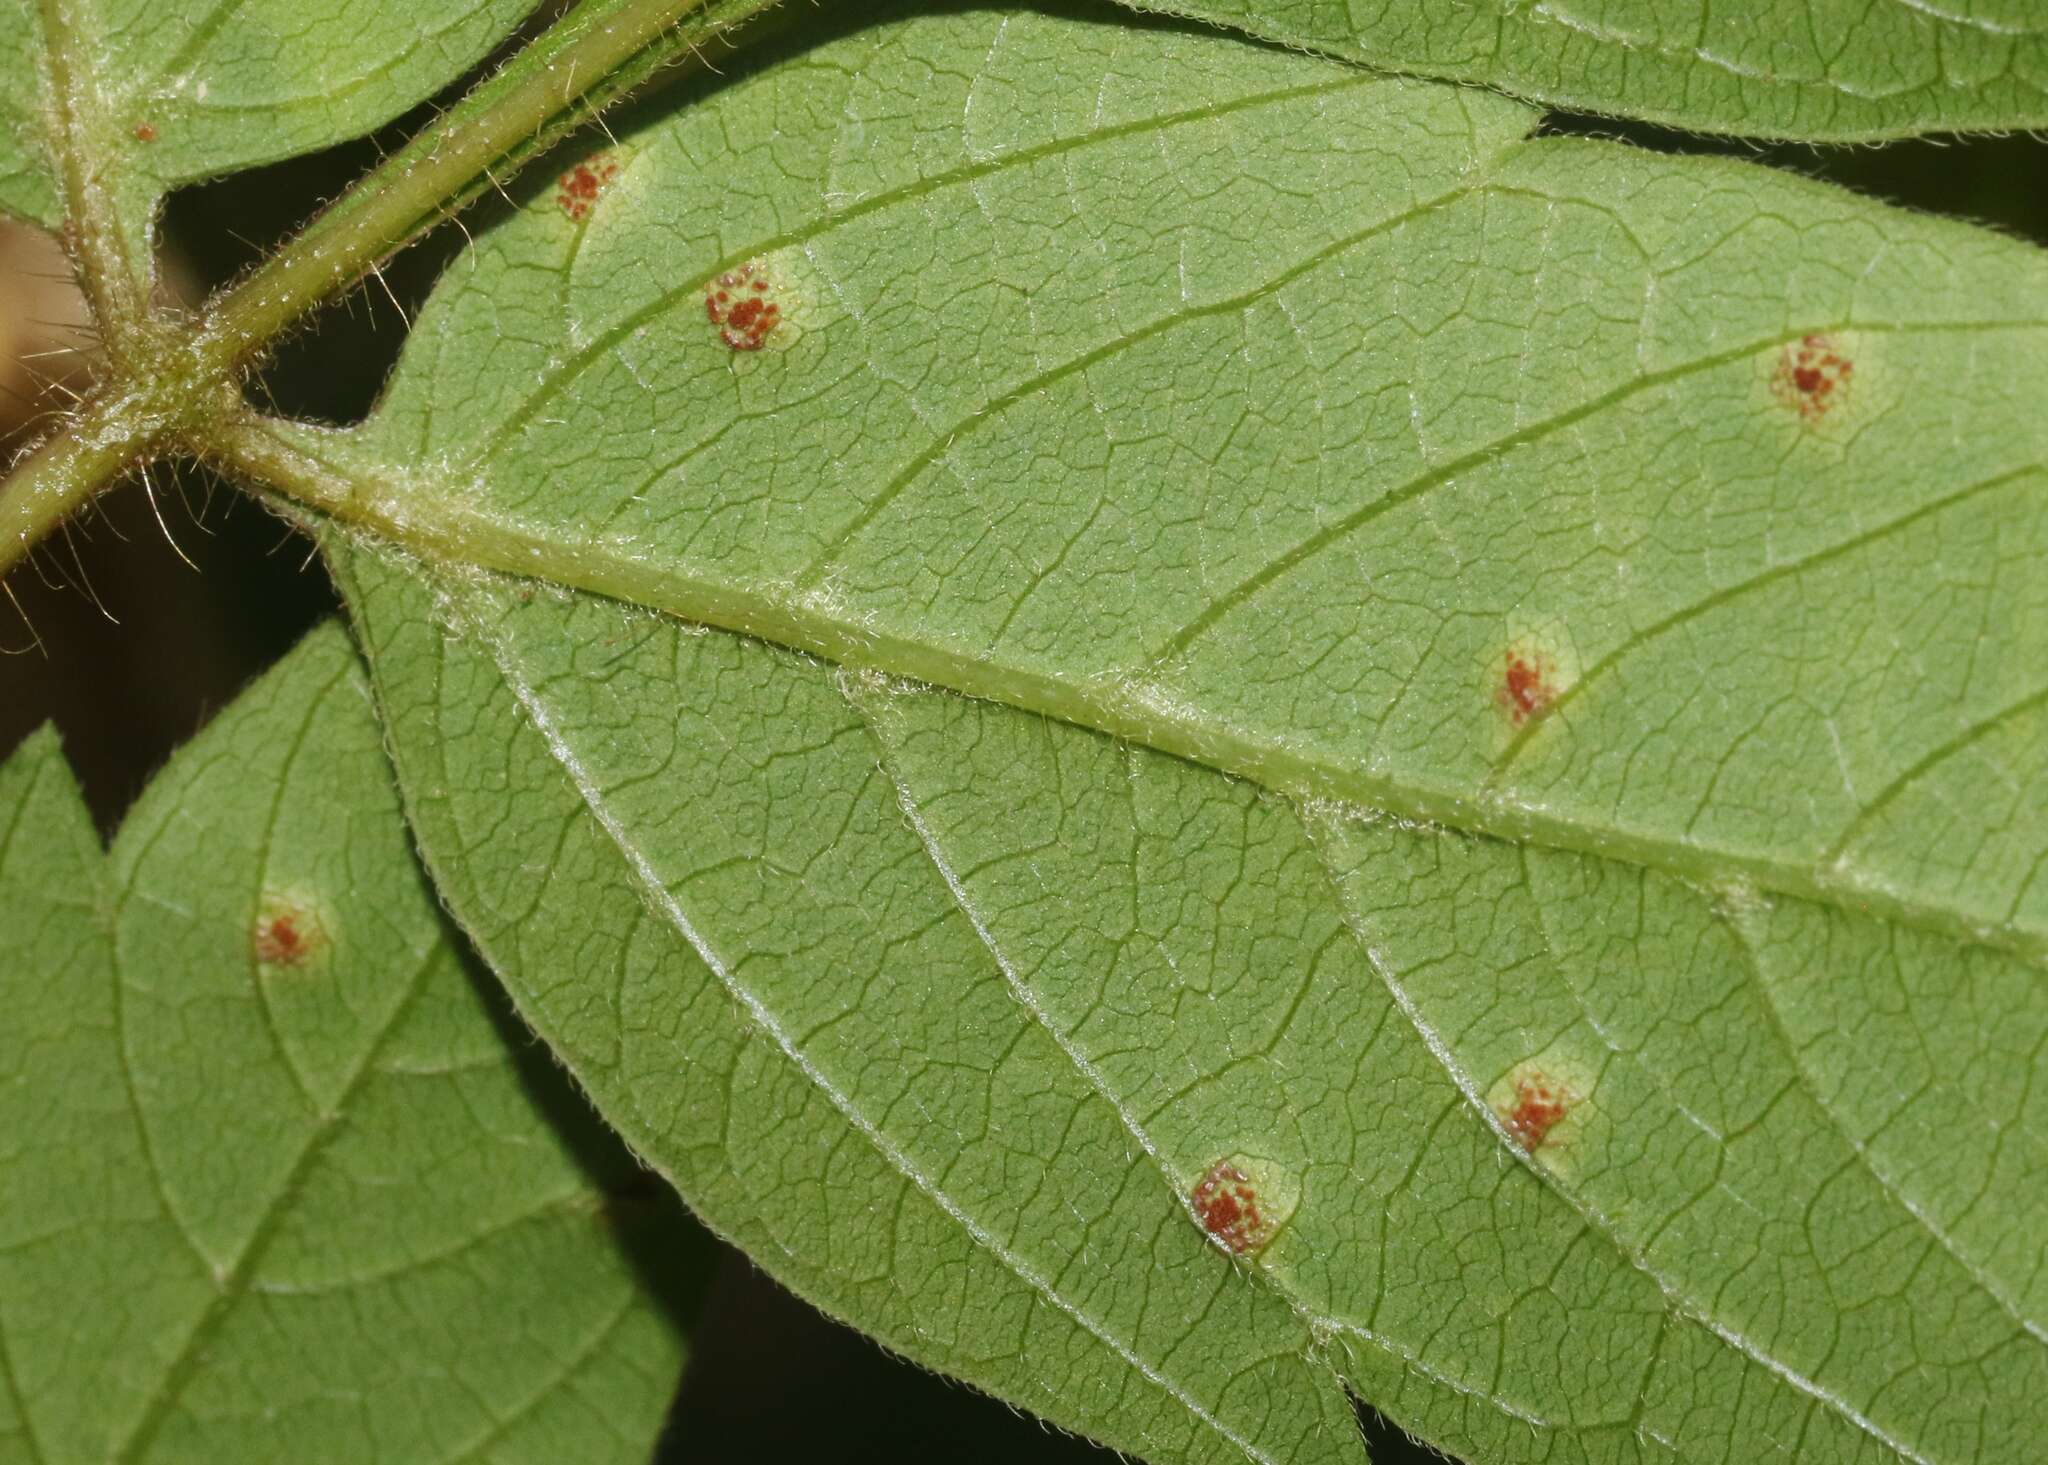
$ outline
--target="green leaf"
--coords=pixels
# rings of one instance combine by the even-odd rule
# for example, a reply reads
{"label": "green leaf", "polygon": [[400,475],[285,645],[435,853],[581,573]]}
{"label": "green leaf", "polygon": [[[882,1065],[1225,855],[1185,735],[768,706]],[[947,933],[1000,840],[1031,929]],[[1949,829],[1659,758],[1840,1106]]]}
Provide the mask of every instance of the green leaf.
{"label": "green leaf", "polygon": [[[2048,423],[2033,385],[2048,378],[2048,254],[1751,166],[1561,139],[1515,143],[1527,115],[1487,96],[1397,82],[1225,41],[975,13],[881,27],[791,61],[625,141],[617,175],[580,221],[546,193],[450,271],[376,415],[360,433],[291,435],[336,475],[332,506],[443,559],[529,573],[1097,727],[1282,788],[1637,862],[1710,884],[1739,879],[2041,954],[2048,949],[2048,881],[2036,877],[2048,797]],[[783,314],[759,351],[732,350],[706,316],[706,291],[753,260]]]}
{"label": "green leaf", "polygon": [[[2044,1423],[2044,1299],[2030,1221],[2048,1195],[2040,1089],[2048,1021],[2005,1008],[2039,977],[2010,958],[1793,900],[1726,907],[1680,883],[1613,860],[1544,853],[1291,803],[1205,769],[1007,708],[837,674],[799,656],[598,600],[345,559],[421,841],[449,899],[537,1026],[631,1142],[718,1224],[804,1294],[914,1356],[1149,1459],[1357,1459],[1315,1377],[1347,1379],[1408,1428],[1471,1459],[1757,1458],[1790,1439],[1802,1460],[2017,1458]],[[1205,1177],[1222,1161],[1253,1181],[1279,1232],[1235,1263],[1197,1230]],[[1559,1125],[1536,1135],[1517,1090],[1540,1082],[1565,1095]],[[1831,980],[1844,952],[1861,962],[1862,991]],[[1881,1042],[1903,1066],[1871,1071],[1862,1046]],[[1536,1141],[1526,1167],[1508,1158],[1515,1133]]]}
{"label": "green leaf", "polygon": [[628,1254],[646,1223],[600,1188],[624,1178],[573,1117],[577,1102],[506,1026],[450,941],[410,852],[362,678],[343,634],[328,627],[224,712],[156,780],[103,858],[52,736],[39,734],[0,770],[0,903],[8,911],[8,954],[0,978],[10,1015],[0,1068],[0,1452],[29,1460],[591,1460],[645,1457],[680,1363],[676,1327]]}
{"label": "green leaf", "polygon": [[531,0],[368,0],[313,6],[295,0],[6,0],[0,4],[0,207],[55,229],[65,221],[65,172],[72,169],[85,187],[110,192],[131,240],[143,240],[156,200],[172,186],[322,148],[368,131],[457,77],[507,34],[532,7]]}
{"label": "green leaf", "polygon": [[1827,141],[1875,140],[1938,131],[2007,130],[2048,126],[2048,23],[2037,0],[1988,0],[1951,6],[1911,0],[1873,6],[1854,0],[1793,0],[1723,7],[1671,5],[1657,0],[1427,0],[1421,4],[1348,5],[1312,0],[1121,0],[1135,8],[1214,20],[1261,37],[1366,62],[1376,67],[1498,87],[1510,94],[1569,109],[1651,120],[1701,132]]}
{"label": "green leaf", "polygon": [[[271,434],[336,515],[416,551],[343,558],[421,844],[455,912],[611,1121],[711,1218],[802,1292],[909,1353],[1120,1446],[1163,1459],[1342,1457],[1332,1385],[1339,1374],[1410,1427],[1475,1459],[1976,1459],[2024,1455],[2044,1422],[2043,1306],[2027,1235],[2042,1196],[2037,1017],[2002,1026],[2001,1002],[2032,1008],[2048,954],[2048,575],[2041,253],[1749,166],[1522,136],[1530,114],[1505,102],[1198,35],[976,13],[919,18],[798,53],[623,141],[482,240],[435,298],[377,416],[360,432]],[[1232,1264],[1194,1224],[1222,1163],[1285,1225]],[[785,643],[841,669],[627,608],[622,600]],[[904,692],[875,674],[939,683],[1010,707]],[[478,575],[479,565],[610,595],[611,602]]]}
{"label": "green leaf", "polygon": [[2016,1452],[2048,1413],[2048,1294],[2035,1219],[2048,1204],[2048,1108],[2034,1090],[2048,1063],[2048,1018],[2036,996],[2040,973],[2006,955],[1801,902],[1714,894],[1620,863],[1363,823],[1340,815],[1322,820],[1350,915],[1395,998],[1467,1096],[1495,1111],[1509,1129],[1541,1086],[1564,1091],[1563,1114],[1533,1154],[1571,1203],[1658,1281],[1674,1304],[1906,1459],[1963,1460]]}
{"label": "green leaf", "polygon": [[443,893],[539,1030],[622,1135],[715,1226],[804,1296],[905,1354],[1155,1461],[1355,1462],[1357,1434],[1334,1376],[1309,1358],[1317,1339],[1285,1301],[1203,1242],[1114,1092],[1100,1088],[989,950],[906,824],[860,720],[824,670],[734,636],[702,634],[592,598],[561,602],[485,581],[443,585],[365,560],[343,564],[367,638],[415,829]]}

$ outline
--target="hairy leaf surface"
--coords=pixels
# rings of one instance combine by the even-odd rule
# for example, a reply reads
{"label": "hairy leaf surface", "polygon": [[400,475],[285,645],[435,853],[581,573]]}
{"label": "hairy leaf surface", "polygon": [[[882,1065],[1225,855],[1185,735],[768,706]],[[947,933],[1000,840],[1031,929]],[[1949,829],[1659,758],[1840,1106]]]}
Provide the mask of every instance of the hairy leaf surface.
{"label": "hairy leaf surface", "polygon": [[[471,557],[1095,726],[1290,790],[1857,906],[2039,955],[2048,947],[2048,480],[2046,257],[2038,250],[1748,166],[1564,140],[1516,143],[1526,115],[1487,96],[1403,83],[1215,39],[976,13],[881,27],[795,59],[606,151],[618,170],[580,218],[550,191],[451,271],[377,415],[362,433],[300,436],[362,509]],[[706,309],[760,281],[779,312],[758,349],[734,349]]]}
{"label": "hairy leaf surface", "polygon": [[527,0],[183,0],[5,0],[0,5],[0,207],[53,228],[64,222],[63,170],[77,169],[86,185],[116,194],[126,229],[139,240],[157,198],[172,186],[328,146],[370,130],[457,77],[534,7]]}
{"label": "hairy leaf surface", "polygon": [[[1510,103],[1193,34],[973,13],[879,25],[775,64],[585,158],[456,266],[370,425],[275,436],[343,516],[402,535],[421,557],[339,547],[423,847],[456,912],[612,1121],[710,1216],[805,1294],[922,1359],[1123,1447],[1163,1459],[1344,1457],[1338,1376],[1432,1439],[1479,1459],[1977,1459],[2022,1452],[2044,1421],[2043,1291],[2027,1222],[2044,1198],[2036,1018],[2048,930],[2048,517],[2039,252],[1751,167],[1523,136],[1530,114]],[[1263,1229],[1218,1218],[1217,1177],[1255,1192]],[[783,642],[831,663],[661,619],[623,601]],[[911,676],[992,701],[910,691]]]}
{"label": "hairy leaf surface", "polygon": [[1969,0],[1957,5],[1904,0],[1870,6],[1857,0],[1783,0],[1719,6],[1658,0],[1427,0],[1423,3],[1373,4],[1335,0],[1123,0],[1137,8],[1214,20],[1265,38],[1358,59],[1377,67],[1499,87],[1514,95],[1577,110],[1652,120],[1702,132],[1829,141],[1867,140],[1938,131],[2003,130],[2048,124],[2048,17],[2036,0]]}
{"label": "hairy leaf surface", "polygon": [[1309,1461],[1355,1460],[1357,1435],[1335,1380],[1305,1357],[1313,1341],[1299,1317],[1201,1241],[1143,1144],[1020,996],[931,865],[877,767],[868,736],[827,672],[737,637],[701,634],[600,600],[564,601],[485,581],[447,587],[373,560],[348,569],[415,824],[442,889],[541,1032],[622,1134],[718,1227],[811,1299],[910,1355],[1150,1459]]}
{"label": "hairy leaf surface", "polygon": [[[52,736],[40,734],[0,770],[0,899],[9,930],[0,976],[9,1014],[0,1077],[0,1453],[27,1460],[628,1460],[644,1458],[672,1390],[681,1351],[674,1323],[625,1251],[639,1205],[606,1199],[600,1186],[624,1179],[604,1147],[570,1141],[580,1105],[494,1009],[450,941],[409,847],[360,670],[342,632],[327,627],[227,710],[159,775],[104,857]],[[671,1277],[695,1244],[670,1226]]]}
{"label": "hairy leaf surface", "polygon": [[[789,653],[604,602],[355,559],[346,578],[367,634],[417,830],[450,900],[535,1022],[641,1153],[791,1285],[914,1356],[1150,1459],[1357,1459],[1325,1391],[1342,1376],[1410,1429],[1471,1459],[1985,1459],[2025,1450],[2048,1382],[2039,1268],[2028,1219],[2047,1196],[2039,1009],[2013,1027],[1999,1005],[2038,977],[2011,958],[1788,900],[1731,907],[1641,868],[1295,805],[1212,771],[997,705],[857,679]],[[1221,1161],[1253,1181],[1278,1233],[1235,1259],[1204,1240],[1203,1181]],[[1920,1082],[1907,1092],[1815,1021],[1816,1007],[1851,1030],[1913,1043]],[[1532,1142],[1515,1093],[1536,1074],[1568,1095],[1559,1122]],[[1833,961],[1848,949],[1868,990],[1833,992]],[[1910,1027],[1892,1013],[1897,986],[1919,985]]]}

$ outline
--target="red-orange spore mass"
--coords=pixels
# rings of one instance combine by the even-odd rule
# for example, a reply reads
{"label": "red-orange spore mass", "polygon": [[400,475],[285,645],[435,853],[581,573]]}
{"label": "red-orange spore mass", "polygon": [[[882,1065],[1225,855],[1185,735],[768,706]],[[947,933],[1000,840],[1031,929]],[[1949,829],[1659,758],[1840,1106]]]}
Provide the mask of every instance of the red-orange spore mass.
{"label": "red-orange spore mass", "polygon": [[1234,1254],[1242,1255],[1259,1250],[1270,1240],[1275,1226],[1262,1208],[1255,1186],[1241,1170],[1226,1161],[1219,1161],[1203,1175],[1190,1196],[1195,1214],[1206,1233]]}
{"label": "red-orange spore mass", "polygon": [[1511,649],[1506,657],[1501,683],[1495,697],[1517,727],[1546,710],[1554,699],[1556,693],[1547,659],[1535,653]]}
{"label": "red-orange spore mass", "polygon": [[706,289],[706,314],[726,345],[736,351],[756,351],[762,349],[782,317],[780,305],[772,299],[771,285],[760,262],[749,262],[716,278]]}
{"label": "red-orange spore mass", "polygon": [[619,161],[608,152],[600,152],[570,168],[559,176],[556,198],[557,205],[568,218],[575,222],[581,222],[586,218],[608,184],[618,176],[620,169]]}
{"label": "red-orange spore mass", "polygon": [[1577,1098],[1568,1089],[1541,1075],[1530,1074],[1518,1078],[1512,1103],[1501,1116],[1503,1125],[1511,1136],[1527,1151],[1533,1152],[1543,1145],[1552,1130],[1567,1117]]}
{"label": "red-orange spore mass", "polygon": [[134,126],[132,134],[136,140],[145,143],[150,143],[156,141],[159,134],[152,124],[142,123]]}
{"label": "red-orange spore mass", "polygon": [[313,942],[308,932],[302,929],[298,915],[288,912],[265,914],[258,920],[252,938],[253,952],[260,963],[276,966],[295,966],[303,962],[311,953]]}
{"label": "red-orange spore mass", "polygon": [[1835,339],[1824,334],[1810,334],[1784,347],[1772,383],[1774,394],[1808,421],[1818,420],[1846,400],[1855,365],[1842,351]]}

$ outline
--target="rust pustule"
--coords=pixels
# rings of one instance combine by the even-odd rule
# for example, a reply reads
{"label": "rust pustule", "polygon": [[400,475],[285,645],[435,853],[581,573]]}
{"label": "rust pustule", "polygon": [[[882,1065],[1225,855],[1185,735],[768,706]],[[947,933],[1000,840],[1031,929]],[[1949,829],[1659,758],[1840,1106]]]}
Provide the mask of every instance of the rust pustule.
{"label": "rust pustule", "polygon": [[579,223],[585,220],[606,188],[621,172],[621,163],[610,151],[601,151],[578,163],[561,174],[557,181],[556,204],[569,219]]}
{"label": "rust pustule", "polygon": [[1261,1250],[1272,1238],[1278,1224],[1249,1175],[1228,1160],[1219,1160],[1207,1170],[1196,1184],[1190,1198],[1195,1215],[1206,1233],[1234,1255],[1247,1255]]}
{"label": "rust pustule", "polygon": [[251,952],[257,962],[267,967],[290,969],[302,967],[323,953],[330,943],[330,937],[319,915],[303,903],[286,896],[273,893],[265,896],[250,933]]}
{"label": "rust pustule", "polygon": [[1774,395],[1808,422],[1817,421],[1847,401],[1855,365],[1833,336],[1816,333],[1787,344],[1782,350],[1771,382]]}
{"label": "rust pustule", "polygon": [[782,312],[765,265],[756,259],[720,275],[707,286],[705,303],[708,320],[717,328],[720,339],[733,351],[761,351],[782,319]]}
{"label": "rust pustule", "polygon": [[1526,637],[1509,645],[1498,662],[1494,694],[1495,703],[1515,727],[1520,727],[1548,711],[1562,690],[1560,673],[1555,659]]}
{"label": "rust pustule", "polygon": [[1551,1134],[1579,1101],[1579,1097],[1568,1085],[1540,1071],[1532,1070],[1517,1076],[1511,1097],[1498,1113],[1504,1128],[1526,1151],[1533,1153],[1543,1146]]}

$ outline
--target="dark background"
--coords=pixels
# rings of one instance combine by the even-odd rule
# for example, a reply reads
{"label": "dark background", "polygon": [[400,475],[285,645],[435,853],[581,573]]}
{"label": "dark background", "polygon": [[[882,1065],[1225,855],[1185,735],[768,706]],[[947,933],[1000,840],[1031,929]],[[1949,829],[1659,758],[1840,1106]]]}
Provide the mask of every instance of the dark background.
{"label": "dark background", "polygon": [[[28,624],[0,604],[1,649],[0,690],[0,757],[43,721],[55,720],[101,830],[110,831],[165,757],[337,602],[309,547],[252,502],[189,465],[154,472],[155,511],[140,482],[114,491],[9,582]],[[804,1459],[862,1462],[949,1455],[990,1462],[1109,1461],[1117,1457],[892,1356],[786,1293],[736,1252],[721,1247],[662,1451],[663,1460]],[[1756,147],[1590,118],[1553,115],[1542,130],[1617,137],[1655,150],[1747,155],[1918,209],[1969,218],[2048,244],[2048,140],[2026,137],[1918,141],[1862,148]],[[163,229],[168,265],[193,301],[233,279],[433,113],[429,103],[371,139],[180,192],[170,201]],[[282,349],[250,391],[290,415],[347,423],[366,413],[405,336],[405,323],[463,239],[447,228],[386,266],[383,279],[330,308]],[[53,261],[0,248],[0,297],[0,340],[20,338],[67,311]],[[0,448],[24,442],[62,391],[40,399],[19,379],[0,403]],[[1370,1410],[1360,1411],[1375,1460],[1387,1465],[1432,1459]],[[42,356],[30,364],[37,379],[60,377],[66,357]],[[192,565],[166,544],[167,529]]]}

